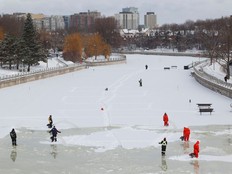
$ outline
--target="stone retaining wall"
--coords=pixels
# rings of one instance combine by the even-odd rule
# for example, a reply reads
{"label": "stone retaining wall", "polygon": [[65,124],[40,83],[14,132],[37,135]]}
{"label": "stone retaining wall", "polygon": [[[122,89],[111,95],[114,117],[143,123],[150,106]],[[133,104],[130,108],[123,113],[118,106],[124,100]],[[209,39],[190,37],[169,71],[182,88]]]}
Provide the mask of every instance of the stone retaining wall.
{"label": "stone retaining wall", "polygon": [[47,78],[55,76],[60,75],[67,73],[76,71],[81,70],[87,67],[84,65],[81,66],[77,66],[69,67],[60,68],[52,71],[45,71],[31,74],[29,73],[22,76],[17,76],[13,78],[5,79],[5,80],[0,82],[0,88],[8,87],[11,86],[16,85],[33,81]]}
{"label": "stone retaining wall", "polygon": [[81,64],[76,64],[66,67],[54,68],[46,70],[46,69],[42,71],[32,72],[26,73],[22,73],[18,75],[9,76],[8,78],[0,79],[0,88],[3,88],[12,86],[16,85],[33,81],[47,78],[51,77],[68,73],[81,70],[86,68],[90,66],[97,66],[110,65],[122,63],[126,63],[126,56],[124,55],[118,55],[118,57],[116,58],[110,59],[109,61],[105,61],[101,60],[102,61],[87,62],[80,65]]}
{"label": "stone retaining wall", "polygon": [[202,85],[214,91],[223,95],[232,99],[232,91],[231,84],[223,82],[221,82],[215,83],[215,80],[211,80],[208,78],[206,77],[205,79],[205,74],[204,76],[203,72],[199,72],[196,68],[194,68],[194,72],[192,72],[192,74],[196,81],[198,82]]}

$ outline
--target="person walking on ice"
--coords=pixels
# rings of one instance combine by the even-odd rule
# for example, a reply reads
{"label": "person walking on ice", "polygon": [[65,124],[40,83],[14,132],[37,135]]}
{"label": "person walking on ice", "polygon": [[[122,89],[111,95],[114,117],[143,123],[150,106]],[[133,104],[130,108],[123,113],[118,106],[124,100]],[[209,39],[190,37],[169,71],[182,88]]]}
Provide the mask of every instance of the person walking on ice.
{"label": "person walking on ice", "polygon": [[164,125],[165,126],[169,126],[169,122],[168,124],[169,119],[167,113],[164,113],[163,117]]}
{"label": "person walking on ice", "polygon": [[140,87],[142,87],[142,79],[140,79],[139,82]]}
{"label": "person walking on ice", "polygon": [[48,128],[52,128],[53,123],[52,116],[53,115],[49,115],[48,120],[48,125],[47,123]]}
{"label": "person walking on ice", "polygon": [[12,145],[15,146],[17,145],[16,141],[17,137],[17,135],[14,129],[14,127],[10,133],[10,136],[12,140]]}
{"label": "person walking on ice", "polygon": [[61,132],[57,130],[55,126],[48,132],[52,134],[51,141],[54,142],[55,141],[56,143],[57,139],[57,133],[61,133]]}
{"label": "person walking on ice", "polygon": [[165,137],[161,142],[158,143],[161,144],[161,152],[162,156],[165,156],[166,153],[167,141]]}

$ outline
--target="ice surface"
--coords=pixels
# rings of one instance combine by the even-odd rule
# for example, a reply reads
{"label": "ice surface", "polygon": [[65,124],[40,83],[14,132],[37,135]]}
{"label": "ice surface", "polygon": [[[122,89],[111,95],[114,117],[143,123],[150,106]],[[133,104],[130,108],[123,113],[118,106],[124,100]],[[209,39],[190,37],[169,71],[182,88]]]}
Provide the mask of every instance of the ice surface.
{"label": "ice surface", "polygon": [[[229,173],[230,165],[232,161],[231,138],[231,130],[232,114],[230,106],[232,100],[199,85],[191,75],[190,70],[184,70],[184,66],[198,60],[198,58],[186,57],[127,55],[127,64],[93,67],[80,71],[16,86],[0,89],[0,155],[0,173],[28,174],[35,173],[127,173],[203,173]],[[47,132],[47,118],[52,113],[55,126],[63,133],[58,134],[58,143],[50,143],[50,136]],[[196,103],[205,103],[211,103],[215,111],[211,115],[207,113],[200,115]],[[188,154],[192,152],[193,143],[200,139],[200,157],[196,160],[189,159]],[[190,143],[182,143],[179,138],[182,134],[183,126],[189,126],[191,130]],[[18,135],[18,147],[12,149],[9,134],[11,128],[15,128]],[[168,141],[167,156],[163,159],[160,154],[160,147],[159,143],[165,136]],[[165,111],[169,115],[170,127],[163,127],[162,115]],[[138,79],[143,78],[143,87],[139,87]],[[163,70],[168,66],[178,66],[174,69]],[[147,63],[149,70],[144,70]]]}

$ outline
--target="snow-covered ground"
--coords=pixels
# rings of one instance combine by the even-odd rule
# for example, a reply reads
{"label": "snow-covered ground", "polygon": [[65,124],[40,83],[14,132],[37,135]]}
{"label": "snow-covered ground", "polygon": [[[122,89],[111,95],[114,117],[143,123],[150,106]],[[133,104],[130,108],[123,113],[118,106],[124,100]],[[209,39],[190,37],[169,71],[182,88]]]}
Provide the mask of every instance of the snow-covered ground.
{"label": "snow-covered ground", "polygon": [[[230,165],[232,161],[231,139],[232,117],[231,99],[214,92],[198,84],[191,75],[190,70],[184,70],[184,66],[199,60],[192,57],[179,57],[144,55],[127,55],[127,64],[93,67],[76,72],[6,88],[0,90],[0,173],[68,173],[134,173],[230,173]],[[58,135],[58,143],[51,144],[49,139],[50,135],[47,132],[47,117],[52,114],[55,125],[62,133]],[[200,115],[196,103],[211,103],[214,110],[213,114],[205,113]],[[198,139],[200,143],[200,157],[195,160],[189,158],[188,153],[192,152],[192,146]],[[192,132],[189,143],[184,143],[179,140],[184,126],[189,126]],[[12,149],[8,131],[15,127],[18,135],[18,147]],[[161,159],[159,143],[165,136],[168,141],[167,157]],[[170,127],[163,127],[162,117],[165,111],[169,115]],[[139,78],[143,80],[143,86],[139,87]],[[171,67],[171,70],[164,70],[164,67]],[[208,72],[216,70],[208,68]],[[144,69],[147,64],[149,69]]]}

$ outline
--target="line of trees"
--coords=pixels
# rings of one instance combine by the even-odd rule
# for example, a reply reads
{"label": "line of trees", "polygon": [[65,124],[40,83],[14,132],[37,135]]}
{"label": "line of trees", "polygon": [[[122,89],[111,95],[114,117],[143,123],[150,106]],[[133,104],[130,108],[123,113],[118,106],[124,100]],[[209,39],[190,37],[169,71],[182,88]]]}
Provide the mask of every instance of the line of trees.
{"label": "line of trees", "polygon": [[187,21],[183,24],[166,24],[153,30],[149,35],[145,35],[141,34],[136,37],[130,38],[125,39],[126,44],[134,44],[138,47],[153,49],[158,48],[163,48],[176,49],[179,51],[184,51],[188,49],[195,49],[205,51],[206,56],[211,59],[211,63],[216,59],[223,59],[226,63],[226,72],[229,79],[230,70],[229,65],[232,61],[232,16],[230,17],[224,17],[219,19],[203,20],[199,20],[195,22],[191,21]]}
{"label": "line of trees", "polygon": [[47,60],[47,53],[46,49],[44,49],[39,39],[30,14],[28,14],[26,19],[24,23],[22,33],[15,33],[8,32],[4,33],[4,29],[0,30],[0,38],[2,34],[3,35],[2,39],[0,42],[0,61],[1,67],[6,66],[8,66],[10,70],[11,68],[12,70],[12,65],[16,65],[16,68],[19,69],[19,65],[25,66],[27,67],[27,71],[30,71],[30,67],[33,65],[38,64],[39,61],[43,61],[46,62]]}
{"label": "line of trees", "polygon": [[[215,59],[219,58],[225,60],[227,67],[227,74],[230,75],[229,64],[231,61],[232,39],[232,17],[226,17],[218,19],[209,20],[187,21],[183,24],[166,24],[153,30],[149,34],[139,33],[134,37],[122,38],[120,35],[120,30],[115,19],[112,17],[97,18],[93,27],[93,33],[74,33],[70,31],[61,30],[52,32],[42,31],[36,32],[32,25],[32,20],[30,19],[31,26],[28,28],[33,28],[34,36],[30,42],[27,36],[29,32],[25,33],[26,22],[24,19],[20,19],[8,16],[0,17],[0,41],[2,40],[1,46],[8,45],[9,50],[17,47],[16,51],[4,52],[5,47],[1,47],[0,59],[1,64],[5,64],[7,59],[9,66],[16,63],[18,64],[23,62],[28,65],[28,70],[30,70],[30,66],[40,60],[44,60],[45,54],[45,49],[56,48],[63,51],[65,59],[75,61],[82,61],[83,53],[85,53],[87,57],[102,55],[106,57],[110,54],[111,50],[120,48],[122,46],[129,47],[130,45],[134,45],[140,48],[147,48],[151,49],[158,48],[163,48],[176,49],[179,51],[184,51],[187,49],[193,49],[193,48],[206,51],[207,56],[211,58],[211,62]],[[29,51],[25,49],[35,50],[28,54],[25,54]],[[13,39],[15,42],[11,43]],[[31,56],[35,57],[30,59]]]}
{"label": "line of trees", "polygon": [[74,33],[67,36],[66,35],[63,52],[63,56],[65,60],[69,60],[75,62],[81,62],[83,57],[92,57],[94,56],[95,58],[100,55],[104,55],[106,59],[107,58],[108,58],[111,52],[111,48],[109,44],[107,44],[101,36],[101,35],[97,33],[91,34],[84,34],[82,35],[78,33]]}

